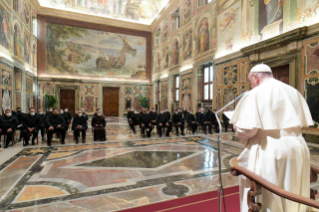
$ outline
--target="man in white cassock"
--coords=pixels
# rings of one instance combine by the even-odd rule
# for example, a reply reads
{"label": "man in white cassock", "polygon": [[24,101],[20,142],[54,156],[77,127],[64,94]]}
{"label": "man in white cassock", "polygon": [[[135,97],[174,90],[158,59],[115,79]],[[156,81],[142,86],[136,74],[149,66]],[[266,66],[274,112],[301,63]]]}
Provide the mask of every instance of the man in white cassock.
{"label": "man in white cassock", "polygon": [[[246,168],[274,184],[286,190],[309,198],[310,194],[310,155],[309,150],[301,132],[302,127],[313,125],[312,118],[307,104],[304,98],[296,89],[273,78],[271,68],[265,64],[261,64],[253,67],[250,72],[248,78],[253,89],[246,94],[239,102],[230,121],[234,126],[237,136],[247,140],[245,148],[238,158],[238,165]],[[257,197],[257,202],[262,203],[262,211],[273,212],[304,212],[309,210],[307,206],[290,201],[275,195],[262,187],[262,194]],[[241,212],[248,212],[247,199],[247,193],[250,188],[250,180],[243,177],[240,178],[241,204]]]}

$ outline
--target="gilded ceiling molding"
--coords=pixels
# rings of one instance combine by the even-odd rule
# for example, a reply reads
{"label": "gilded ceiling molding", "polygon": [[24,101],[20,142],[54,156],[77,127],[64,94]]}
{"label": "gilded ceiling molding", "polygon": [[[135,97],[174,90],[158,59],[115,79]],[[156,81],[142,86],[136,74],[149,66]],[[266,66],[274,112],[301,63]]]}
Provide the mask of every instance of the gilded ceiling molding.
{"label": "gilded ceiling molding", "polygon": [[166,4],[170,4],[169,5],[168,7],[164,7],[153,21],[150,26],[150,27],[152,31],[156,29],[159,24],[160,24],[162,20],[166,18],[169,13],[181,2],[177,0],[171,0]]}
{"label": "gilded ceiling molding", "polygon": [[111,26],[124,28],[137,30],[151,32],[151,29],[149,25],[146,25],[130,22],[107,18],[105,17],[101,17],[90,15],[73,12],[56,9],[44,7],[41,7],[37,13],[39,15],[43,15],[56,17],[63,18],[92,23],[101,24]]}

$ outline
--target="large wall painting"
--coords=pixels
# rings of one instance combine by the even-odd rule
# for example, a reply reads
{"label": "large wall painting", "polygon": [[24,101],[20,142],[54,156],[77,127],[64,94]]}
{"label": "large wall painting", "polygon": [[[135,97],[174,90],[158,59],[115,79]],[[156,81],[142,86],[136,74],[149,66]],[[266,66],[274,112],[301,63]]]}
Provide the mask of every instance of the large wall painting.
{"label": "large wall painting", "polygon": [[4,46],[7,49],[9,49],[11,44],[11,30],[12,30],[10,22],[10,16],[8,12],[4,8],[0,3],[0,22],[2,23],[0,26],[0,45]]}
{"label": "large wall painting", "polygon": [[146,38],[142,37],[100,31],[62,25],[47,23],[46,26],[46,68],[47,66],[46,72],[49,74],[59,74],[85,76],[90,76],[114,78],[127,78],[146,79],[146,65]]}

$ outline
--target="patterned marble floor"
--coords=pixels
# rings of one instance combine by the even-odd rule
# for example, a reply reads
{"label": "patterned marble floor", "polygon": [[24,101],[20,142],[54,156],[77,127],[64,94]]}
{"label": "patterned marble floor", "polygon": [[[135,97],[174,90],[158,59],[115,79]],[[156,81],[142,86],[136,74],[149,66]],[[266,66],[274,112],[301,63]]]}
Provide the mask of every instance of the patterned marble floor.
{"label": "patterned marble floor", "polygon": [[[201,136],[190,136],[159,139],[158,138],[142,140],[138,139],[122,142],[117,141],[102,143],[92,143],[80,145],[69,145],[49,147],[25,148],[17,154],[0,166],[0,194],[1,198],[0,208],[4,211],[112,211],[167,200],[211,190],[215,190],[218,179],[218,172],[216,142]],[[232,177],[228,172],[230,167],[237,155],[228,150],[222,152],[222,164],[223,180],[225,188],[238,184],[237,177]]]}
{"label": "patterned marble floor", "polygon": [[[173,135],[169,138],[158,138],[155,131],[151,139],[142,139],[139,134],[133,134],[128,128],[125,119],[112,117],[108,118],[107,135],[108,140],[104,142],[93,142],[91,131],[89,130],[86,144],[75,145],[72,132],[68,133],[67,145],[60,145],[57,140],[52,147],[48,147],[40,141],[38,146],[32,146],[24,147],[19,143],[0,152],[0,159],[7,153],[11,158],[0,165],[0,211],[21,212],[46,211],[62,212],[69,211],[98,212],[114,211],[153,203],[214,190],[218,182],[217,134],[209,135],[199,134],[195,136],[189,135],[182,137],[177,137]],[[222,153],[222,175],[224,187],[230,187],[238,184],[238,178],[232,176],[229,172],[230,167],[237,164],[237,158],[244,146],[244,141],[239,139],[232,133],[225,133],[222,138],[223,142]],[[310,146],[312,163],[317,164],[319,153],[319,146]]]}

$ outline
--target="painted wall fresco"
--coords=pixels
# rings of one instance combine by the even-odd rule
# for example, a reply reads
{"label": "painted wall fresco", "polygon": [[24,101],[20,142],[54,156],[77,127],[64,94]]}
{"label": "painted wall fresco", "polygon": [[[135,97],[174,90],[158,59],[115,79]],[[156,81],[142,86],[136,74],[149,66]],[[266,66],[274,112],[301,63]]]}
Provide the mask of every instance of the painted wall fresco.
{"label": "painted wall fresco", "polygon": [[181,76],[180,81],[181,79],[180,85],[181,83],[181,89],[180,104],[181,102],[180,106],[183,110],[185,109],[192,108],[192,74],[186,74],[188,75]]}
{"label": "painted wall fresco", "polygon": [[241,45],[241,1],[222,1],[218,4],[217,13],[218,14],[217,19],[217,54],[227,54],[240,49]]}
{"label": "painted wall fresco", "polygon": [[302,54],[301,59],[302,57],[300,76],[301,80],[300,81],[301,92],[305,97],[307,102],[313,119],[315,124],[312,128],[319,128],[319,114],[318,110],[319,104],[319,70],[318,66],[319,52],[319,36],[306,40],[302,41]]}
{"label": "painted wall fresco", "polygon": [[164,109],[168,108],[168,83],[167,81],[163,81],[162,83],[161,81],[161,102],[160,109]]}
{"label": "painted wall fresco", "polygon": [[138,110],[142,110],[142,106],[140,102],[140,100],[144,97],[147,104],[147,108],[153,107],[152,106],[152,91],[151,93],[152,86],[125,86],[124,89],[125,93],[124,100],[124,113],[127,108],[133,108]]}
{"label": "painted wall fresco", "polygon": [[80,91],[79,96],[80,94],[79,100],[80,98],[79,104],[79,108],[84,108],[86,112],[90,113],[94,113],[99,106],[99,85],[97,84],[89,84],[81,83],[80,87]]}
{"label": "painted wall fresco", "polygon": [[208,18],[203,18],[199,23],[198,31],[197,48],[198,53],[201,54],[208,50],[209,50],[209,29]]}
{"label": "painted wall fresco", "polygon": [[25,96],[26,101],[26,110],[27,110],[31,107],[33,107],[33,79],[32,77],[27,75],[26,78],[26,93],[25,91],[26,97]]}
{"label": "painted wall fresco", "polygon": [[85,76],[96,76],[112,78],[131,78],[146,79],[146,51],[145,38],[134,36],[118,34],[69,26],[53,24],[48,23],[46,26],[46,50],[47,48],[46,56],[47,68],[46,72],[49,74],[59,74]]}
{"label": "painted wall fresco", "polygon": [[[247,78],[249,71],[249,62],[248,58],[244,58],[237,60],[233,61],[220,65],[216,66],[214,70],[216,71],[215,78],[214,91],[213,108],[218,110],[226,104],[245,91],[251,89],[248,83]],[[228,108],[230,110],[235,108],[236,103]]]}
{"label": "painted wall fresco", "polygon": [[22,72],[19,70],[15,70],[15,92],[16,98],[15,107],[21,107],[22,105],[22,93],[21,95],[22,89]]}
{"label": "painted wall fresco", "polygon": [[186,32],[183,37],[183,59],[184,61],[189,59],[192,58],[193,48],[193,37],[192,30],[190,30]]}
{"label": "painted wall fresco", "polygon": [[8,66],[4,64],[0,63],[1,79],[1,83],[0,87],[1,91],[1,97],[0,95],[1,101],[1,114],[4,114],[4,112],[7,108],[11,108],[12,110],[12,83],[13,85],[12,80],[13,67]]}
{"label": "painted wall fresco", "polygon": [[11,33],[12,29],[11,24],[10,14],[6,5],[1,5],[0,3],[0,14],[1,14],[0,18],[0,22],[2,23],[0,26],[0,45],[9,50],[10,47],[10,49],[12,48],[11,37]]}
{"label": "painted wall fresco", "polygon": [[166,0],[146,0],[142,1],[138,0],[107,0],[109,1],[101,0],[90,1],[82,0],[66,0],[62,1],[50,0],[38,0],[41,6],[59,9],[69,11],[76,12],[80,12],[85,14],[118,19],[120,20],[131,21],[137,22],[145,24],[150,24],[159,12],[160,12],[167,2]]}
{"label": "painted wall fresco", "polygon": [[[181,67],[186,60],[187,64],[197,59],[209,51],[211,51],[212,55],[217,46],[216,25],[214,17],[215,4],[211,3],[201,6],[197,5],[197,1],[179,0],[179,4],[172,8],[165,19],[154,29],[153,34],[154,47],[153,50],[153,55],[160,53],[162,65],[157,59],[152,60],[156,63],[153,67],[153,73],[158,73],[167,69],[173,69],[180,65]],[[164,64],[165,53],[167,46],[169,47],[169,63],[168,67]],[[176,27],[176,22],[181,23]],[[167,22],[168,24],[168,30],[166,30]],[[158,38],[162,38],[159,43]],[[177,20],[176,17],[180,17]]]}

